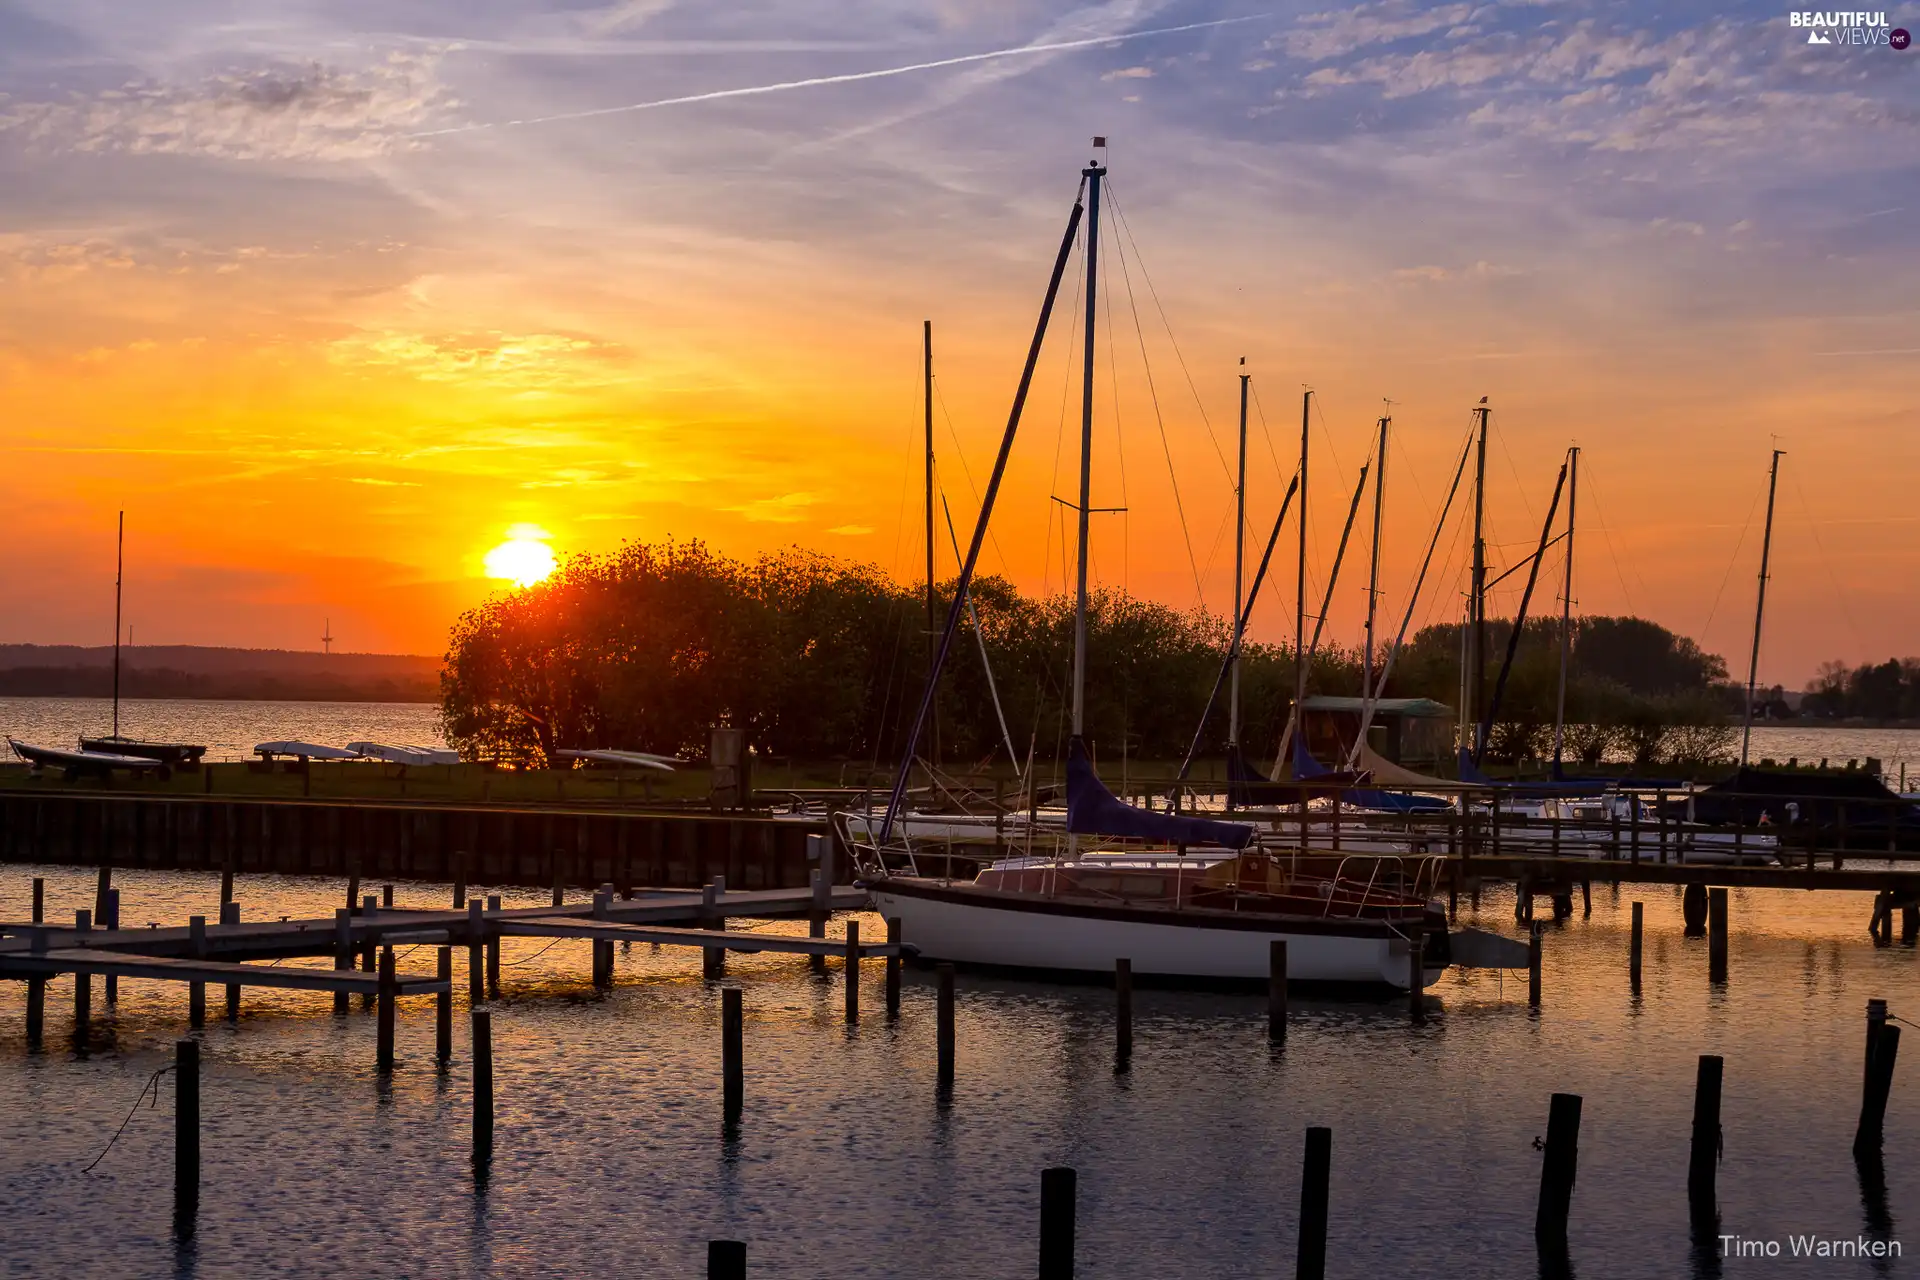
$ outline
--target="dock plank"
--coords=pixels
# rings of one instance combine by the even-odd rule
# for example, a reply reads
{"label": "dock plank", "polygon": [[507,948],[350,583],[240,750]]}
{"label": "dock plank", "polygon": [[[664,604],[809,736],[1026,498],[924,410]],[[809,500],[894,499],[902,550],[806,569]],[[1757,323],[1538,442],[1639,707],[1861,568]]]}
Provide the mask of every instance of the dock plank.
{"label": "dock plank", "polygon": [[[38,953],[0,955],[0,977],[24,977],[63,973],[108,974],[123,977],[366,994],[378,994],[379,976],[355,970],[268,967],[212,960],[141,955],[74,947]],[[444,979],[402,977],[396,980],[398,995],[433,994],[450,990],[450,983]]]}
{"label": "dock plank", "polygon": [[[535,917],[502,922],[500,929],[502,936],[594,939],[604,941],[625,941],[707,948],[719,947],[736,953],[771,952],[844,957],[848,949],[844,939],[824,939],[746,931],[692,929],[599,921]],[[883,957],[901,954],[903,948],[896,944],[872,943],[859,946],[862,957]]]}

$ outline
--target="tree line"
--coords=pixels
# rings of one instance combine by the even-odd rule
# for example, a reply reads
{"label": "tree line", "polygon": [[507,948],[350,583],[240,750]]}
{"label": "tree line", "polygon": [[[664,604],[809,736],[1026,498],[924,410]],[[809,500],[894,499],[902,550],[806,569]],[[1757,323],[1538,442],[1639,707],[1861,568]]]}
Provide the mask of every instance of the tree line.
{"label": "tree line", "polygon": [[1800,715],[1829,718],[1861,718],[1877,720],[1920,719],[1920,658],[1909,658],[1851,667],[1839,660],[1823,663],[1814,679],[1809,682],[1801,702]]}
{"label": "tree line", "polygon": [[[698,541],[666,541],[573,558],[543,583],[498,595],[457,619],[440,679],[447,738],[468,757],[539,766],[561,748],[611,747],[703,756],[713,724],[738,726],[757,753],[782,757],[896,764],[924,686],[932,646],[922,585],[897,583],[877,567],[792,548],[745,561],[716,553]],[[1074,629],[1072,596],[1035,597],[990,576],[973,584],[974,621],[964,617],[936,695],[932,729],[919,750],[954,768],[982,766],[1009,754],[1051,761],[1065,749]],[[1179,760],[1188,750],[1230,638],[1227,620],[1102,588],[1090,600],[1085,715],[1088,737],[1099,759]],[[1620,752],[1643,760],[1712,753],[1711,720],[1725,721],[1724,662],[1649,621],[1627,618],[1576,619],[1576,673],[1568,686],[1569,715],[1584,725],[1575,756],[1596,759]],[[1488,754],[1495,760],[1539,757],[1557,693],[1558,620],[1526,629]],[[1271,755],[1291,704],[1296,673],[1291,646],[1248,642],[1241,663],[1242,740],[1252,755]],[[1387,693],[1456,704],[1459,687],[1458,626],[1427,627],[1403,651]],[[1323,646],[1310,663],[1310,693],[1361,693],[1363,656],[1357,648]],[[1224,750],[1228,721],[1222,704],[1209,716],[1199,749],[1214,756]],[[1505,650],[1508,623],[1490,625],[1490,669]],[[936,617],[944,623],[954,585],[936,587]]]}

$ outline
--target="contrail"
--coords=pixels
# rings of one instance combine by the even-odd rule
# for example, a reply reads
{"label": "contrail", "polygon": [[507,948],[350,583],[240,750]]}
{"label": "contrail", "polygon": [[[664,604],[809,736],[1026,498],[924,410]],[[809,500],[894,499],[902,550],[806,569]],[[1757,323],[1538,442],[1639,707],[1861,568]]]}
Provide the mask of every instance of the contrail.
{"label": "contrail", "polygon": [[725,89],[625,105],[593,109],[492,123],[475,123],[409,134],[416,139],[469,132],[592,118],[690,104],[891,77],[1007,57],[1077,49],[1255,21],[1271,15],[1257,14],[1100,36],[1019,46],[888,68],[804,79],[757,86]]}

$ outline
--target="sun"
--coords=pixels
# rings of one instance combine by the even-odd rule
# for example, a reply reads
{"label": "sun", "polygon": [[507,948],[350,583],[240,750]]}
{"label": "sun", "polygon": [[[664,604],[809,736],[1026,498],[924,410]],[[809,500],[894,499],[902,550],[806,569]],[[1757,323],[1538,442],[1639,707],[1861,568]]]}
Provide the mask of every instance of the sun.
{"label": "sun", "polygon": [[545,540],[546,531],[530,526],[515,525],[508,530],[508,539],[486,553],[483,564],[489,578],[510,580],[518,587],[531,586],[545,579],[558,567],[555,553]]}

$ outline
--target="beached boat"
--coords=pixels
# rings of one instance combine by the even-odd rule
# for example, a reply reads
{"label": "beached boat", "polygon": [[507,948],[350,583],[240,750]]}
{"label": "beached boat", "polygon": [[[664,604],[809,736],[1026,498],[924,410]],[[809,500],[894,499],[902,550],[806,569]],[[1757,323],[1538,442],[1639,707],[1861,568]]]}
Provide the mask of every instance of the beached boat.
{"label": "beached boat", "polygon": [[8,736],[8,746],[35,771],[47,768],[60,768],[69,781],[83,776],[110,777],[114,771],[133,773],[152,773],[164,779],[170,775],[170,766],[165,762],[145,757],[113,753],[45,747],[19,741]]}
{"label": "beached boat", "polygon": [[96,737],[80,737],[79,748],[84,752],[136,757],[152,760],[175,767],[185,766],[190,767],[198,765],[207,749],[205,745],[142,740],[113,735]]}

